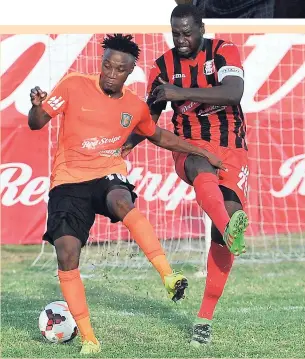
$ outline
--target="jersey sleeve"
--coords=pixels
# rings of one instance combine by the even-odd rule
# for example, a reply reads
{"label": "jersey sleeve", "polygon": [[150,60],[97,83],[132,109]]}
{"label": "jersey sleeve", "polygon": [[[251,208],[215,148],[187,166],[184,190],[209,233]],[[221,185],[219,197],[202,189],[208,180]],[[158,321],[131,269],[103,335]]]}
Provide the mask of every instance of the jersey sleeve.
{"label": "jersey sleeve", "polygon": [[243,79],[244,77],[244,73],[238,49],[233,43],[229,42],[223,42],[220,46],[215,56],[215,64],[218,74],[218,81],[221,82],[227,76],[235,76],[239,77]]}
{"label": "jersey sleeve", "polygon": [[166,107],[167,103],[166,101],[155,104],[152,102],[154,102],[156,98],[152,95],[155,88],[162,84],[157,80],[159,76],[165,80],[166,80],[167,74],[165,77],[161,72],[160,68],[158,66],[156,61],[155,61],[150,71],[147,87],[147,93],[146,98],[147,98],[146,102],[149,107],[151,115],[152,114],[161,114],[161,113]]}
{"label": "jersey sleeve", "polygon": [[143,104],[141,118],[134,130],[134,132],[140,135],[147,137],[153,136],[155,134],[156,130],[156,125],[152,118],[150,114],[149,108],[144,102]]}
{"label": "jersey sleeve", "polygon": [[52,118],[66,111],[68,103],[69,88],[68,87],[69,79],[69,75],[68,75],[62,79],[51,92],[44,101],[42,106],[43,110],[49,114]]}

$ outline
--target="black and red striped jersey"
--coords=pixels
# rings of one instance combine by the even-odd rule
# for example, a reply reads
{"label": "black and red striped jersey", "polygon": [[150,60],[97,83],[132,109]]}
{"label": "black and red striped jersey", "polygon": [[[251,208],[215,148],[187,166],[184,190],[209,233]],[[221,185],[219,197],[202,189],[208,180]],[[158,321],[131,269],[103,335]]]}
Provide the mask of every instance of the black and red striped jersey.
{"label": "black and red striped jersey", "polygon": [[[166,107],[166,102],[153,103],[155,99],[152,94],[154,89],[161,84],[158,80],[159,76],[167,82],[183,88],[205,88],[211,86],[219,86],[224,77],[228,75],[235,75],[243,78],[243,70],[238,49],[233,43],[217,39],[204,39],[204,43],[202,49],[194,59],[181,58],[174,48],[166,52],[154,62],[150,72],[147,90],[147,103],[150,108],[152,114],[160,114]],[[203,140],[215,143],[220,146],[234,148],[247,148],[245,139],[246,135],[246,126],[242,109],[240,105],[232,106],[218,106],[190,101],[179,101],[171,103],[173,111],[172,122],[174,126],[174,133],[186,139]]]}

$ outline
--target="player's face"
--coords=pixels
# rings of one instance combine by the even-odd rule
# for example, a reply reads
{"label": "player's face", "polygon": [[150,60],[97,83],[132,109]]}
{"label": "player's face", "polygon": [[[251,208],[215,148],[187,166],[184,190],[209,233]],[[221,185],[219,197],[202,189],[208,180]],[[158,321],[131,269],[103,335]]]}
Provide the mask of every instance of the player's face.
{"label": "player's face", "polygon": [[100,84],[104,92],[108,94],[112,94],[120,92],[127,78],[132,72],[135,64],[135,60],[133,56],[129,54],[109,49],[107,49],[104,53],[102,61],[102,69],[101,73]]}
{"label": "player's face", "polygon": [[196,24],[192,16],[188,16],[183,18],[177,18],[173,17],[171,21],[172,33],[174,45],[180,56],[187,58],[191,57],[196,54],[202,42],[202,37],[204,33],[204,25],[200,26]]}

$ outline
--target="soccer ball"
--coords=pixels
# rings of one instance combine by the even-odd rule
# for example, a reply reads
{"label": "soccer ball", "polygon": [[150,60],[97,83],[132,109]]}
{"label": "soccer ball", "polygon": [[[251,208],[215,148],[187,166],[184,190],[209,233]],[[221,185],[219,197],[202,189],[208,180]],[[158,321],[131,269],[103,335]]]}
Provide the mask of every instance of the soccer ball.
{"label": "soccer ball", "polygon": [[70,312],[67,303],[63,301],[56,301],[47,305],[41,313],[39,317],[39,328],[42,334],[45,338],[51,342],[56,343],[64,343],[69,341],[76,337],[78,332],[77,325]]}

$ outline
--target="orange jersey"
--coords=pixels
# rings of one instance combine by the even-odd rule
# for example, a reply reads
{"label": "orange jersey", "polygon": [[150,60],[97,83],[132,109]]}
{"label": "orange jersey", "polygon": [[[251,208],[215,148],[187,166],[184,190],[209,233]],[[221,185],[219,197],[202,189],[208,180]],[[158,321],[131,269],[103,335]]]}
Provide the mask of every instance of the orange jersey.
{"label": "orange jersey", "polygon": [[99,85],[99,75],[85,75],[77,73],[72,73],[63,78],[43,103],[42,107],[52,118],[62,113],[62,118],[59,133],[57,149],[52,167],[51,180],[51,188],[61,184],[83,182],[115,173],[127,176],[126,164],[121,156],[121,148],[132,131],[144,136],[152,136],[155,132],[156,126],[150,115],[148,107],[140,98],[127,88],[123,88],[123,96],[118,99],[108,97],[101,89]]}

